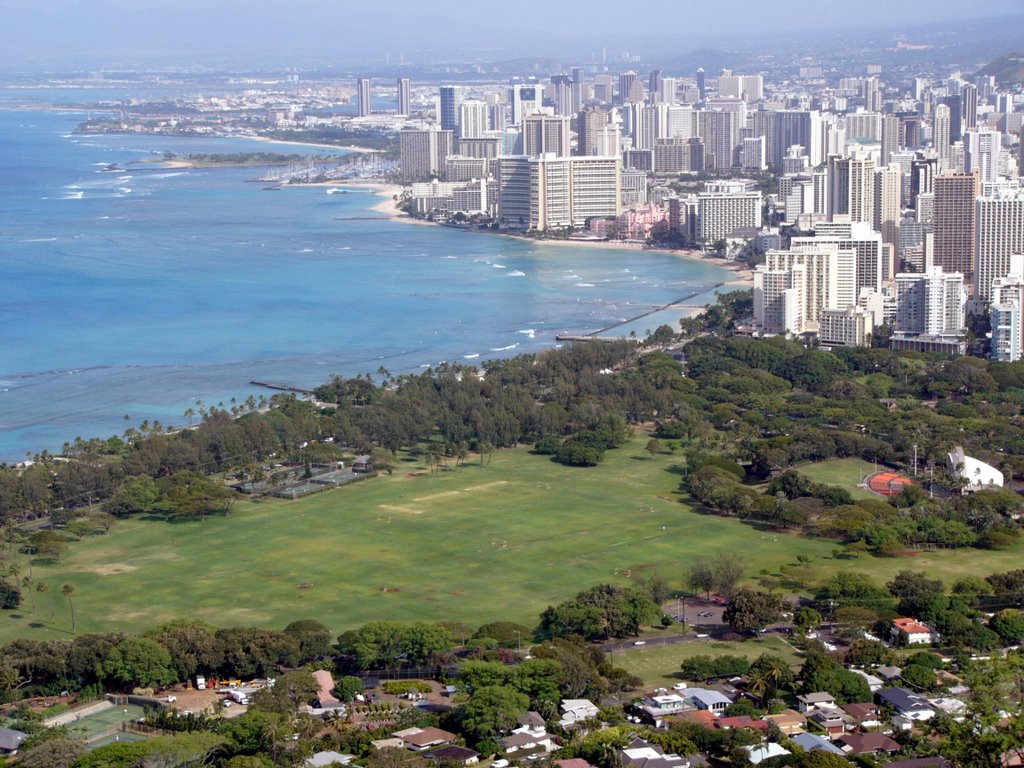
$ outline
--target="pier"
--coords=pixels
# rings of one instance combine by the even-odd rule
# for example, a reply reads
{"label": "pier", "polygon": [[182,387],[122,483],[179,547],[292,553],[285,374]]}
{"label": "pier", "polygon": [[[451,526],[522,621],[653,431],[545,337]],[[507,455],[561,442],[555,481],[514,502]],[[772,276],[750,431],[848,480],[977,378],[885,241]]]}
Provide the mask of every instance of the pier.
{"label": "pier", "polygon": [[249,385],[258,386],[273,390],[296,393],[306,395],[313,395],[315,390],[303,388],[281,383],[269,382],[256,380],[252,380]]}

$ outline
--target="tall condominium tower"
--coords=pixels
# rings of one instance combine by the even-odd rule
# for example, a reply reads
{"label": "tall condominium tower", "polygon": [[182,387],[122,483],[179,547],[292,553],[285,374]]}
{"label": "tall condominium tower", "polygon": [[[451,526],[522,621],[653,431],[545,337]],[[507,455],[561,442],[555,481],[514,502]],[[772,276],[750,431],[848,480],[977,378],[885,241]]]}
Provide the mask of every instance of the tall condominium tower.
{"label": "tall condominium tower", "polygon": [[368,78],[357,78],[357,101],[358,99],[357,112],[358,116],[363,117],[371,114],[371,80]]}
{"label": "tall condominium tower", "polygon": [[828,163],[830,185],[829,200],[829,218],[833,219],[837,216],[849,216],[851,222],[862,222],[871,223],[874,203],[875,164],[873,156],[868,152],[854,151],[850,157],[831,156]]}
{"label": "tall condominium tower", "polygon": [[441,130],[457,130],[460,113],[459,108],[463,100],[463,94],[460,88],[456,86],[440,86],[440,112],[439,119]]}
{"label": "tall condominium tower", "polygon": [[972,277],[974,267],[976,227],[976,210],[975,201],[979,192],[979,181],[976,175],[957,175],[947,174],[934,178],[933,249],[933,263],[949,272],[958,272]]}
{"label": "tall condominium tower", "polygon": [[405,115],[411,114],[411,83],[410,78],[406,77],[397,78],[397,106],[398,114]]}

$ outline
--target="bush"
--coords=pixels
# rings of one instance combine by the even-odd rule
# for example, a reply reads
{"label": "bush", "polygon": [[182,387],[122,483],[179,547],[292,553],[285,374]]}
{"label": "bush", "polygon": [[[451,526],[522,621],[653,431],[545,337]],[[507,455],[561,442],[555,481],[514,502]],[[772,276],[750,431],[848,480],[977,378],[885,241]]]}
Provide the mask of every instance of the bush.
{"label": "bush", "polygon": [[22,594],[19,587],[6,581],[0,580],[0,609],[7,610],[16,609],[21,605],[22,599]]}
{"label": "bush", "polygon": [[545,435],[536,442],[534,448],[534,453],[541,455],[554,455],[558,453],[561,445],[561,439],[555,435]]}
{"label": "bush", "polygon": [[571,466],[589,467],[598,465],[603,458],[603,450],[588,444],[576,438],[572,438],[566,441],[559,449],[557,453],[557,460],[561,463]]}

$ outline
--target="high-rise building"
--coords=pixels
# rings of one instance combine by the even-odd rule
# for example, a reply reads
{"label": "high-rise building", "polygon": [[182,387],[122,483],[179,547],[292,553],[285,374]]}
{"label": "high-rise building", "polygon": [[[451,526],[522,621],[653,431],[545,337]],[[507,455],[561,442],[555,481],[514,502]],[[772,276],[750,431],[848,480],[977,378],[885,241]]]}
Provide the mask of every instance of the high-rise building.
{"label": "high-rise building", "polygon": [[457,86],[447,85],[440,87],[440,112],[439,119],[441,130],[458,131],[460,111],[460,106],[463,100],[463,93],[461,88]]}
{"label": "high-rise building", "polygon": [[831,244],[819,244],[815,246],[786,251],[772,250],[767,252],[764,264],[758,266],[754,274],[754,319],[768,334],[797,333],[817,329],[822,309],[845,309],[857,304],[855,253]]}
{"label": "high-rise building", "polygon": [[551,81],[554,92],[555,113],[558,115],[573,115],[573,82],[570,76],[566,74],[551,75]]}
{"label": "high-rise building", "polygon": [[966,297],[963,274],[956,272],[945,272],[941,267],[933,266],[924,273],[903,273],[896,275],[896,316],[894,326],[894,335],[908,341],[914,337],[925,337],[924,342],[961,339],[965,332],[965,315]]}
{"label": "high-rise building", "polygon": [[990,357],[994,360],[1008,362],[1019,361],[1024,355],[1024,256],[1016,255],[1011,260],[1010,272],[1007,276],[995,279],[992,290],[990,313],[991,336]]}
{"label": "high-rise building", "polygon": [[720,173],[728,172],[737,160],[736,153],[738,142],[738,113],[732,111],[715,110],[699,112],[699,134],[705,145],[706,157],[705,164],[707,169]]}
{"label": "high-rise building", "polygon": [[941,103],[949,108],[950,118],[950,143],[952,144],[962,140],[963,128],[963,103],[960,95],[952,95],[941,98]]}
{"label": "high-rise building", "polygon": [[976,233],[975,246],[974,295],[980,299],[990,302],[995,281],[1011,273],[1011,256],[1024,254],[1024,191],[1012,186],[992,188],[987,195],[976,199],[975,207]]}
{"label": "high-rise building", "polygon": [[900,147],[900,122],[897,116],[889,114],[884,114],[881,118],[881,132],[880,136],[881,146],[881,151],[880,164],[884,166],[890,163],[893,155],[899,151]]}
{"label": "high-rise building", "polygon": [[[810,160],[811,167],[823,163],[821,136],[821,117],[816,111],[788,110],[779,110],[762,114],[770,116],[772,127],[767,137],[770,162],[773,167],[779,168],[786,153],[791,146],[798,145],[803,147]],[[755,135],[759,135],[756,126],[759,121],[755,120]],[[756,117],[763,113],[754,113]]]}
{"label": "high-rise building", "polygon": [[[874,199],[872,222],[873,229],[881,234],[883,242],[888,244],[895,248],[898,244],[898,235],[901,207],[900,203],[902,176],[899,166],[889,165],[875,170]],[[893,273],[885,271],[883,263],[883,280],[891,277]]]}
{"label": "high-rise building", "polygon": [[635,86],[640,83],[638,75],[635,71],[631,70],[618,75],[618,101],[623,104],[638,101],[643,101],[643,98],[635,99],[636,91]]}
{"label": "high-rise building", "polygon": [[763,75],[734,75],[732,70],[725,69],[718,79],[718,97],[742,99],[746,102],[760,101],[764,98],[763,85]]}
{"label": "high-rise building", "polygon": [[961,97],[963,105],[963,129],[966,131],[977,127],[978,95],[978,90],[976,86],[971,84],[966,84],[961,90]]}
{"label": "high-rise building", "polygon": [[[577,155],[592,155],[605,154],[598,151],[598,137],[603,128],[609,124],[609,113],[601,107],[589,106],[580,111],[577,117]],[[617,150],[611,154],[617,154]]]}
{"label": "high-rise building", "polygon": [[661,81],[661,87],[656,98],[659,102],[670,105],[675,105],[678,82],[676,78],[664,77]]}
{"label": "high-rise building", "polygon": [[534,114],[524,118],[522,125],[524,154],[528,156],[535,156],[549,154],[559,157],[565,157],[570,155],[570,118],[566,116],[556,116],[540,114]]}
{"label": "high-rise building", "polygon": [[525,116],[538,112],[542,106],[543,98],[543,89],[538,83],[514,84],[510,91],[510,102],[512,106],[512,125],[520,125]]}
{"label": "high-rise building", "polygon": [[1001,133],[995,130],[975,129],[970,129],[964,132],[964,148],[965,174],[977,173],[981,183],[993,183],[999,180],[999,159],[1001,148]]}
{"label": "high-rise building", "polygon": [[409,77],[401,77],[397,79],[397,110],[399,115],[411,115],[411,82]]}
{"label": "high-rise building", "polygon": [[846,114],[845,121],[847,139],[869,139],[875,141],[880,141],[882,137],[882,115],[876,112],[869,112],[859,108],[856,112]]}
{"label": "high-rise building", "polygon": [[696,226],[696,237],[697,241],[709,246],[739,230],[759,230],[762,225],[762,202],[760,192],[745,190],[742,184],[723,183],[716,188],[722,191],[704,191],[697,195],[698,208]]}
{"label": "high-rise building", "polygon": [[945,104],[937,104],[934,110],[932,140],[932,144],[944,169],[948,167],[950,159],[950,134],[951,128],[949,107]]}
{"label": "high-rise building", "polygon": [[696,84],[699,94],[699,98],[702,102],[706,97],[706,77],[704,67],[698,67],[696,74]]}
{"label": "high-rise building", "polygon": [[650,95],[651,99],[657,101],[661,92],[662,85],[664,78],[662,70],[658,69],[654,69],[649,73],[648,84],[648,92]]}
{"label": "high-rise building", "polygon": [[698,138],[690,138],[676,137],[659,139],[655,142],[653,158],[653,170],[657,173],[701,173],[704,169],[704,147],[702,141]]}
{"label": "high-rise building", "polygon": [[819,345],[826,348],[837,346],[862,347],[870,346],[872,333],[874,329],[874,314],[862,307],[853,306],[842,309],[825,308],[820,313],[818,336]]}
{"label": "high-rise building", "polygon": [[[886,251],[880,234],[874,231],[870,225],[862,222],[854,223],[847,221],[831,221],[817,223],[814,237],[791,237],[791,250],[798,251],[832,246],[853,253],[855,267],[854,294],[862,288],[877,291],[881,290],[882,281],[887,274]],[[831,305],[838,308],[846,305]]]}
{"label": "high-rise building", "polygon": [[368,78],[357,78],[357,101],[358,99],[357,113],[359,117],[364,117],[370,115],[372,111],[371,102],[371,80]]}
{"label": "high-rise building", "polygon": [[459,103],[458,128],[457,134],[459,138],[483,138],[487,132],[489,127],[489,117],[487,103],[477,100],[466,100]]}
{"label": "high-rise building", "polygon": [[980,190],[977,176],[945,174],[934,178],[933,247],[933,263],[949,272],[957,272],[967,276],[973,276],[976,241],[976,207],[975,202]]}
{"label": "high-rise building", "polygon": [[854,149],[849,157],[831,156],[828,161],[828,169],[830,186],[829,199],[829,218],[834,219],[838,216],[849,216],[851,221],[871,223],[874,203],[875,161],[871,153]]}
{"label": "high-rise building", "polygon": [[618,216],[621,211],[621,159],[617,157],[557,157],[545,155],[539,157],[511,156],[498,158],[499,222],[503,228],[541,231],[583,226],[589,218]]}
{"label": "high-rise building", "polygon": [[435,125],[426,130],[404,129],[399,133],[400,147],[400,173],[402,181],[411,182],[421,182],[442,176],[445,169],[445,160],[452,152],[454,131],[440,130]]}
{"label": "high-rise building", "polygon": [[761,172],[767,169],[766,150],[766,138],[762,136],[750,138],[743,138],[741,146],[741,151],[740,164],[743,169],[757,172]]}

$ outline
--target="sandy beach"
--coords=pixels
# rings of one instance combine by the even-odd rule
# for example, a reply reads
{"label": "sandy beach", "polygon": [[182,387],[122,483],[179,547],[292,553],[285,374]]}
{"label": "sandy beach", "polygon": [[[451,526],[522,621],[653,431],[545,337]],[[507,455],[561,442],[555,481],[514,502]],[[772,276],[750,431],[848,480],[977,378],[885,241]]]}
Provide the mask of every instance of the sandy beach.
{"label": "sandy beach", "polygon": [[240,138],[267,143],[290,144],[337,150],[343,150],[347,152],[371,154],[379,152],[380,150],[356,146],[352,145],[346,146],[287,139],[283,139],[261,136],[234,136],[231,138]]}

